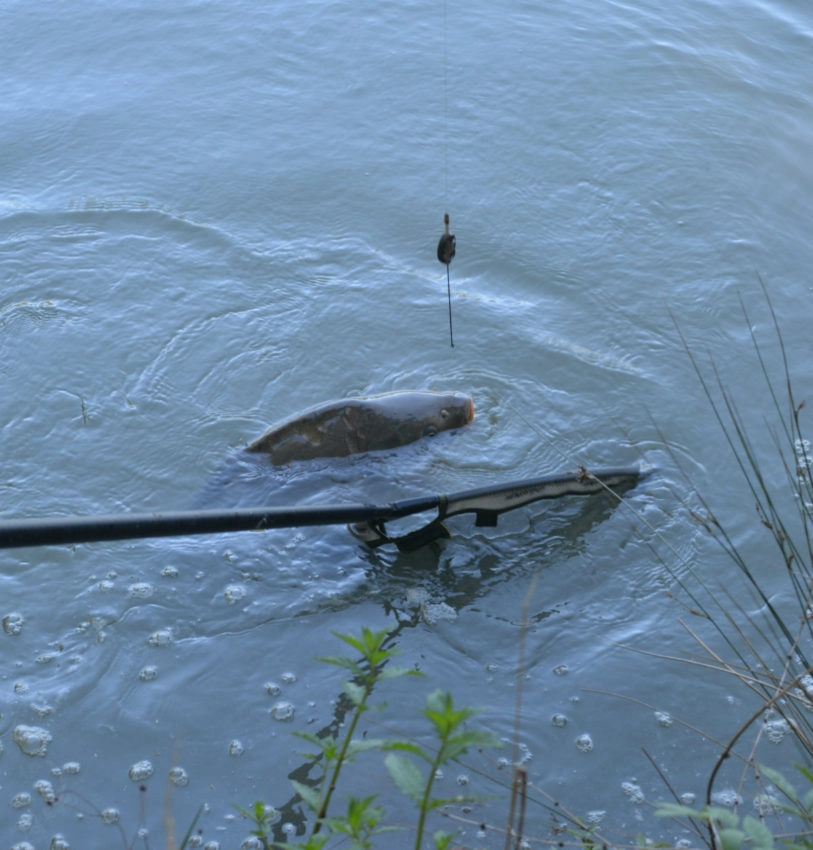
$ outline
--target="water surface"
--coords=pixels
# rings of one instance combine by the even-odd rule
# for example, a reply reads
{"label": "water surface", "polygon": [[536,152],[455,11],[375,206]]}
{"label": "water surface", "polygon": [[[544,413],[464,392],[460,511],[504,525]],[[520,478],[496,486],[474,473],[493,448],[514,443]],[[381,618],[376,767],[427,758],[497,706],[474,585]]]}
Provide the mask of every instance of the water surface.
{"label": "water surface", "polygon": [[[72,809],[117,808],[128,840],[139,826],[139,788],[127,772],[149,759],[146,821],[154,846],[162,843],[162,800],[169,768],[183,766],[189,784],[170,786],[180,835],[202,803],[204,839],[237,848],[249,832],[230,804],[262,798],[281,808],[293,799],[287,775],[304,765],[294,729],[318,730],[334,722],[342,675],[312,660],[340,650],[331,632],[390,626],[405,663],[428,677],[388,683],[389,724],[403,734],[423,735],[417,711],[429,689],[448,686],[459,702],[483,707],[482,725],[504,739],[512,735],[523,600],[531,587],[520,728],[531,783],[578,813],[605,811],[603,825],[673,841],[680,829],[653,819],[629,787],[653,801],[669,796],[639,749],[646,746],[681,792],[702,793],[715,750],[684,729],[660,724],[653,710],[585,690],[620,692],[724,737],[749,709],[743,694],[719,676],[632,653],[618,643],[677,655],[692,649],[678,618],[689,616],[675,581],[688,567],[735,587],[739,576],[688,517],[689,476],[781,590],[765,541],[674,326],[705,362],[717,362],[748,426],[763,435],[770,410],[740,298],[775,376],[782,368],[757,276],[767,285],[784,334],[800,399],[808,392],[813,110],[809,71],[813,17],[794,2],[673,3],[582,1],[545,9],[526,3],[442,5],[298,3],[79,4],[65,0],[39,10],[9,2],[0,10],[5,87],[0,122],[4,190],[0,199],[0,420],[4,461],[0,509],[8,517],[229,505],[375,501],[474,487],[581,465],[646,463],[656,471],[618,510],[601,501],[537,505],[479,530],[468,516],[451,521],[452,539],[413,554],[364,549],[342,527],[22,550],[1,555],[0,616],[13,614],[0,668],[0,844],[46,847],[57,832],[79,847],[119,841],[115,828]],[[393,452],[278,470],[235,458],[269,423],[328,398],[423,387],[462,390],[474,396],[478,416],[469,428]],[[505,820],[506,750],[472,758],[467,789],[493,798],[475,817],[500,826]],[[456,348],[448,347],[445,274],[433,255],[448,210],[459,248],[451,269]],[[23,755],[11,736],[19,725],[41,726],[53,737],[44,757]],[[377,760],[358,771],[359,788],[390,789]],[[60,805],[48,807],[33,786],[44,778],[61,794]],[[534,805],[530,832],[546,835],[549,813]],[[386,789],[385,801],[402,821],[412,812]],[[439,794],[459,791],[454,767],[438,785]],[[465,842],[501,846],[498,832],[481,840],[466,826]],[[292,721],[273,719],[280,700],[294,705]],[[758,449],[781,482],[768,437]],[[591,753],[575,746],[584,732],[594,740]]]}

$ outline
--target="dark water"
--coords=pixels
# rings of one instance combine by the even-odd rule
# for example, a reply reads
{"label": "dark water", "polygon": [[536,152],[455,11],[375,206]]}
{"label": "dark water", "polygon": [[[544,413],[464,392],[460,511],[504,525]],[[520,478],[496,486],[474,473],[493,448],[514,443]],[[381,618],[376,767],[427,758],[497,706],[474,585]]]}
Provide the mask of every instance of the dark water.
{"label": "dark water", "polygon": [[[230,805],[260,798],[281,808],[293,797],[287,775],[304,764],[294,729],[318,730],[334,722],[342,674],[312,660],[341,650],[330,632],[390,626],[405,666],[419,666],[428,678],[387,683],[388,725],[405,734],[423,735],[418,710],[433,687],[450,687],[459,703],[482,706],[481,724],[503,739],[512,737],[523,602],[531,588],[520,734],[534,790],[622,830],[677,841],[680,830],[650,817],[647,803],[668,796],[640,748],[665,765],[678,792],[701,794],[715,750],[684,729],[660,724],[653,707],[724,737],[742,721],[748,701],[720,675],[635,654],[618,643],[678,656],[693,649],[677,618],[689,616],[674,580],[692,570],[733,586],[739,578],[684,510],[699,488],[783,594],[759,526],[674,326],[702,359],[717,363],[776,481],[785,480],[765,426],[772,414],[739,300],[743,299],[772,375],[782,378],[780,355],[758,280],[761,275],[778,314],[800,399],[809,390],[813,103],[809,73],[813,15],[794,2],[681,2],[674,4],[587,2],[540,8],[534,4],[444,6],[427,4],[182,4],[4,3],[0,8],[2,194],[0,198],[0,418],[3,452],[0,510],[6,516],[157,510],[199,506],[377,501],[479,486],[584,465],[649,463],[656,471],[620,508],[574,500],[519,511],[486,530],[464,517],[451,521],[452,539],[411,554],[360,547],[342,527],[22,550],[1,555],[0,617],[12,616],[0,638],[0,846],[47,847],[57,833],[76,846],[117,845],[119,833],[85,810],[116,808],[129,841],[139,823],[139,791],[129,769],[149,760],[146,822],[153,847],[163,844],[162,800],[170,767],[181,766],[189,782],[169,785],[180,836],[202,803],[204,840],[238,848],[249,831]],[[424,387],[471,393],[478,413],[470,428],[394,452],[274,470],[238,452],[275,420],[328,398]],[[504,824],[507,747],[446,771],[437,791],[492,795],[475,820]],[[445,275],[433,254],[448,209],[459,248],[451,269],[456,348],[449,349]],[[378,789],[399,822],[412,817],[372,757],[359,772],[359,789]],[[12,736],[18,726],[37,726],[53,736],[44,757],[23,755]],[[501,847],[501,835],[466,826],[466,843]],[[529,832],[546,835],[549,812],[533,805]],[[49,808],[33,785],[50,781],[61,801]],[[653,708],[585,690],[625,693]]]}

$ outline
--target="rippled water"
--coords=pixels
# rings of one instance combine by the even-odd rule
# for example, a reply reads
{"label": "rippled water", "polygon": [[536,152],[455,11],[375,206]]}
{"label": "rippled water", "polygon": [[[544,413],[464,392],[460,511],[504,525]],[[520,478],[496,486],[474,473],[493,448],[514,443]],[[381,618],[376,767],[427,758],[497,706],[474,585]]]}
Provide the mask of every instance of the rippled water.
{"label": "rippled water", "polygon": [[[460,703],[482,706],[481,724],[503,738],[512,736],[522,601],[532,586],[520,716],[522,749],[532,783],[571,809],[633,832],[677,839],[679,832],[649,820],[646,801],[667,797],[640,748],[667,767],[678,792],[702,794],[714,750],[665,717],[679,717],[723,736],[745,712],[742,694],[720,677],[624,651],[617,643],[678,655],[691,647],[677,619],[687,615],[672,575],[683,557],[704,575],[735,583],[734,568],[705,542],[681,505],[689,492],[678,462],[752,553],[769,552],[673,325],[701,355],[717,361],[748,425],[762,433],[769,408],[738,299],[744,298],[770,366],[779,373],[779,354],[756,276],[766,281],[784,333],[800,399],[809,389],[810,222],[813,218],[813,98],[809,78],[813,15],[792,2],[676,3],[454,4],[436,4],[231,3],[3,5],[0,11],[2,195],[0,199],[0,418],[3,452],[0,511],[8,517],[245,505],[375,501],[462,489],[584,464],[650,463],[656,470],[628,499],[637,514],[596,501],[537,505],[479,530],[468,516],[451,521],[452,540],[409,554],[361,548],[341,527],[18,550],[0,554],[0,743],[0,845],[46,847],[59,832],[77,847],[119,842],[115,812],[129,841],[139,825],[141,781],[153,846],[161,845],[166,787],[181,836],[201,803],[204,840],[235,848],[249,832],[230,804],[290,804],[289,773],[304,766],[294,729],[318,730],[334,723],[342,676],[312,658],[341,651],[331,632],[390,625],[403,662],[428,677],[387,683],[388,723],[402,734],[423,734],[417,710],[433,687],[449,687]],[[328,398],[421,387],[472,393],[478,411],[471,427],[391,452],[275,469],[238,451],[275,420]],[[497,797],[476,818],[503,825],[507,749],[471,759],[466,789]],[[448,208],[459,249],[451,269],[456,348],[448,347],[446,282],[433,253]],[[374,758],[359,772],[360,790],[390,787]],[[438,793],[457,794],[464,768],[451,767]],[[531,832],[546,834],[549,813],[534,806]],[[586,690],[629,694],[648,708]]]}

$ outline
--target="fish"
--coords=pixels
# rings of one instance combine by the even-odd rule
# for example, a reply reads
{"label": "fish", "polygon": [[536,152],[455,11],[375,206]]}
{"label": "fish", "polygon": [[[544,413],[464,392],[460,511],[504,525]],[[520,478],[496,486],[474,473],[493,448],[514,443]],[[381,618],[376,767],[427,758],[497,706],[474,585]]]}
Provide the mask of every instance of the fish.
{"label": "fish", "polygon": [[401,391],[366,397],[340,399],[314,406],[276,424],[246,447],[246,452],[267,453],[273,465],[284,465],[294,461],[328,457],[342,457],[354,454],[396,448],[443,431],[459,428],[471,422],[474,416],[474,404],[471,397],[461,392]]}

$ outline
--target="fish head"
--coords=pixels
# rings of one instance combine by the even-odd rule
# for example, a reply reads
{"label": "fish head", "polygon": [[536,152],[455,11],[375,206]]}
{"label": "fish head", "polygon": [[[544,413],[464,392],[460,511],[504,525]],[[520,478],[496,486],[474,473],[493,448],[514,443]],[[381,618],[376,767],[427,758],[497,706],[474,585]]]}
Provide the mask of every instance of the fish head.
{"label": "fish head", "polygon": [[464,393],[457,392],[447,393],[423,393],[412,414],[422,425],[422,436],[432,436],[442,431],[459,428],[471,422],[474,417],[474,406],[473,399]]}

